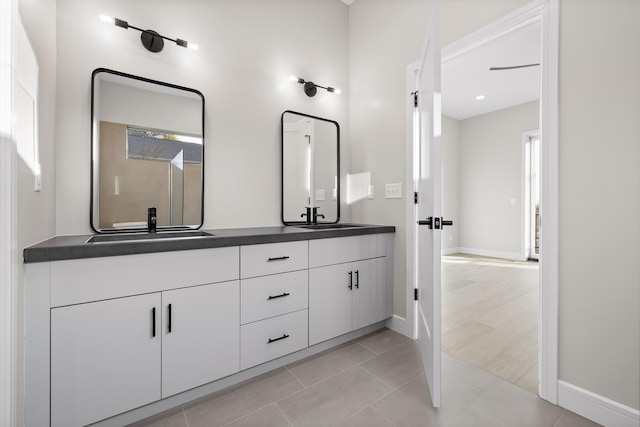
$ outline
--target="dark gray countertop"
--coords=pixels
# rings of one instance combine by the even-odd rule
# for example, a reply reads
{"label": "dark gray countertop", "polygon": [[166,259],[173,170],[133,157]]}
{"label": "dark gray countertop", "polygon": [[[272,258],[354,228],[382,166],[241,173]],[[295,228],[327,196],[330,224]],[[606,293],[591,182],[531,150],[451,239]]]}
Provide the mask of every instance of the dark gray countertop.
{"label": "dark gray countertop", "polygon": [[104,243],[85,243],[92,235],[58,236],[25,248],[23,254],[25,263],[29,263],[138,254],[235,246],[292,241],[319,239],[381,233],[395,233],[395,226],[353,224],[353,227],[347,226],[343,228],[330,228],[314,230],[293,226],[280,226],[249,228],[204,230],[213,236],[175,239],[134,240]]}

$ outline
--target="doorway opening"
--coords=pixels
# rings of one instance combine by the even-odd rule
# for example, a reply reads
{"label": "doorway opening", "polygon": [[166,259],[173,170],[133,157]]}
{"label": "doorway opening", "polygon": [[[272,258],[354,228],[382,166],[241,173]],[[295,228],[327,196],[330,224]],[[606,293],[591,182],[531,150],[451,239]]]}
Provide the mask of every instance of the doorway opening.
{"label": "doorway opening", "polygon": [[524,227],[525,255],[528,260],[538,261],[540,252],[540,228],[541,224],[540,215],[540,140],[539,131],[523,132],[524,154]]}
{"label": "doorway opening", "polygon": [[[553,0],[541,0],[532,3],[465,37],[442,49],[442,61],[464,54],[472,49],[533,22],[539,22],[541,27],[540,45],[539,127],[540,147],[539,161],[541,172],[540,176],[539,227],[538,263],[529,263],[524,265],[539,269],[539,285],[536,324],[538,339],[537,369],[532,367],[531,373],[537,370],[538,393],[543,399],[557,403],[557,356],[558,316],[557,309],[558,287],[558,131],[557,127],[558,29],[557,2]],[[418,280],[415,266],[421,261],[416,258],[413,225],[418,219],[412,206],[407,201],[407,297],[406,301],[407,313],[406,323],[398,323],[414,336],[417,312],[412,290]],[[512,196],[501,200],[512,206],[517,214],[518,237],[524,236],[524,179],[520,176],[515,178],[518,195],[514,203]],[[525,263],[529,257],[524,255],[525,242],[521,239],[519,246],[503,258],[511,259],[507,264],[513,271],[528,270],[516,266],[516,262]],[[407,183],[413,182],[414,147],[412,138],[407,138]],[[412,64],[407,69],[407,94],[412,91],[418,64]],[[407,97],[407,133],[412,136],[413,97]],[[497,218],[487,222],[477,221],[475,228],[499,229],[502,224]],[[461,244],[443,251],[444,255],[453,255]],[[505,255],[494,252],[465,255],[486,256]],[[498,263],[494,257],[477,262]],[[516,135],[515,146],[518,151],[523,151]],[[446,243],[451,238],[442,232],[442,242]],[[461,225],[454,219],[454,234]],[[407,185],[407,197],[415,190]],[[442,100],[444,109],[446,93]],[[469,263],[468,259],[456,260]],[[443,137],[446,129],[443,123]],[[538,127],[534,125],[524,129]]]}

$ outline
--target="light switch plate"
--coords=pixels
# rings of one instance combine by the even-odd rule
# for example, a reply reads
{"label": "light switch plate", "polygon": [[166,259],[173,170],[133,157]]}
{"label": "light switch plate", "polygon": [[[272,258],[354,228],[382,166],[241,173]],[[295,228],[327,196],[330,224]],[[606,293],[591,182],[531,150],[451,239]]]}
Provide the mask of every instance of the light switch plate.
{"label": "light switch plate", "polygon": [[393,184],[386,184],[385,191],[385,198],[389,199],[394,198],[402,198],[402,184],[400,183],[395,183]]}

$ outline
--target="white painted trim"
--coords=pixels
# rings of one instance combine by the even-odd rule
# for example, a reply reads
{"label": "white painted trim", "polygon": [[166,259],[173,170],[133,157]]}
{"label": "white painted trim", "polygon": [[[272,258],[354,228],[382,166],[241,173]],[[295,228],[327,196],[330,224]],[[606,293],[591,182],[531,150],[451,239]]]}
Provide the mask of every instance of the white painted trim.
{"label": "white painted trim", "polygon": [[4,94],[0,98],[0,237],[0,299],[0,426],[13,426],[17,424],[17,276],[17,237],[16,233],[17,177],[15,132],[12,118],[13,108],[13,96],[15,77],[15,25],[17,13],[17,0],[0,1],[0,93]]}
{"label": "white painted trim", "polygon": [[413,97],[409,94],[416,90],[416,77],[419,66],[419,62],[417,61],[408,65],[406,71],[406,162],[405,172],[406,234],[405,261],[406,299],[406,320],[407,324],[406,328],[409,333],[405,334],[413,339],[417,339],[417,327],[416,304],[413,298],[413,289],[417,287],[416,281],[414,257],[416,251],[415,244],[416,224],[417,220],[415,213],[414,193],[416,190],[416,183],[414,178],[413,161],[414,142],[413,127],[413,113],[415,109],[413,102]]}
{"label": "white painted trim", "polygon": [[413,329],[411,323],[406,320],[408,319],[395,315],[391,316],[393,317],[386,321],[386,327],[394,331],[413,339]]}
{"label": "white painted trim", "polygon": [[541,19],[541,14],[548,0],[537,0],[503,17],[498,20],[455,41],[442,48],[442,63],[449,61],[466,52],[489,42],[497,38],[521,28]]}
{"label": "white painted trim", "polygon": [[457,253],[461,253],[460,250],[462,250],[458,247],[453,247],[455,248],[451,248],[443,249],[441,251],[441,256],[452,255]]}
{"label": "white painted trim", "polygon": [[542,222],[540,233],[540,294],[539,351],[538,365],[539,373],[539,393],[542,398],[557,404],[558,376],[558,324],[559,260],[559,192],[558,129],[558,81],[559,59],[559,0],[547,0],[542,12],[541,82],[540,117],[541,146],[540,150],[541,172],[541,196],[540,211]]}
{"label": "white painted trim", "polygon": [[640,411],[591,392],[559,379],[558,384],[558,405],[575,413],[605,426],[620,427],[638,427],[640,424]]}
{"label": "white painted trim", "polygon": [[488,257],[507,259],[511,260],[520,261],[526,261],[526,259],[521,253],[517,252],[512,252],[498,251],[482,249],[475,248],[459,247],[459,253],[476,255]]}

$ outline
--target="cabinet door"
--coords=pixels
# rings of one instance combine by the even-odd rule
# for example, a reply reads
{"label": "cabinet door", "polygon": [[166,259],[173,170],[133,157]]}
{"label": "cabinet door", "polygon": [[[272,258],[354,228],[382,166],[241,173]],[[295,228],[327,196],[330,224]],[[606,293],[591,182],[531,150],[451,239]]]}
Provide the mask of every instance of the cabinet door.
{"label": "cabinet door", "polygon": [[385,319],[387,290],[386,285],[386,257],[377,258],[354,262],[352,266],[354,277],[354,285],[352,297],[353,321],[353,330],[355,330]]}
{"label": "cabinet door", "polygon": [[309,346],[351,331],[351,296],[352,292],[350,288],[351,282],[351,263],[309,269]]}
{"label": "cabinet door", "polygon": [[164,398],[239,371],[239,328],[240,322],[239,281],[233,281],[162,292],[162,397]]}
{"label": "cabinet door", "polygon": [[159,293],[143,295],[56,308],[51,310],[51,425],[69,427],[86,425],[160,399],[161,338],[159,321],[161,297]]}

